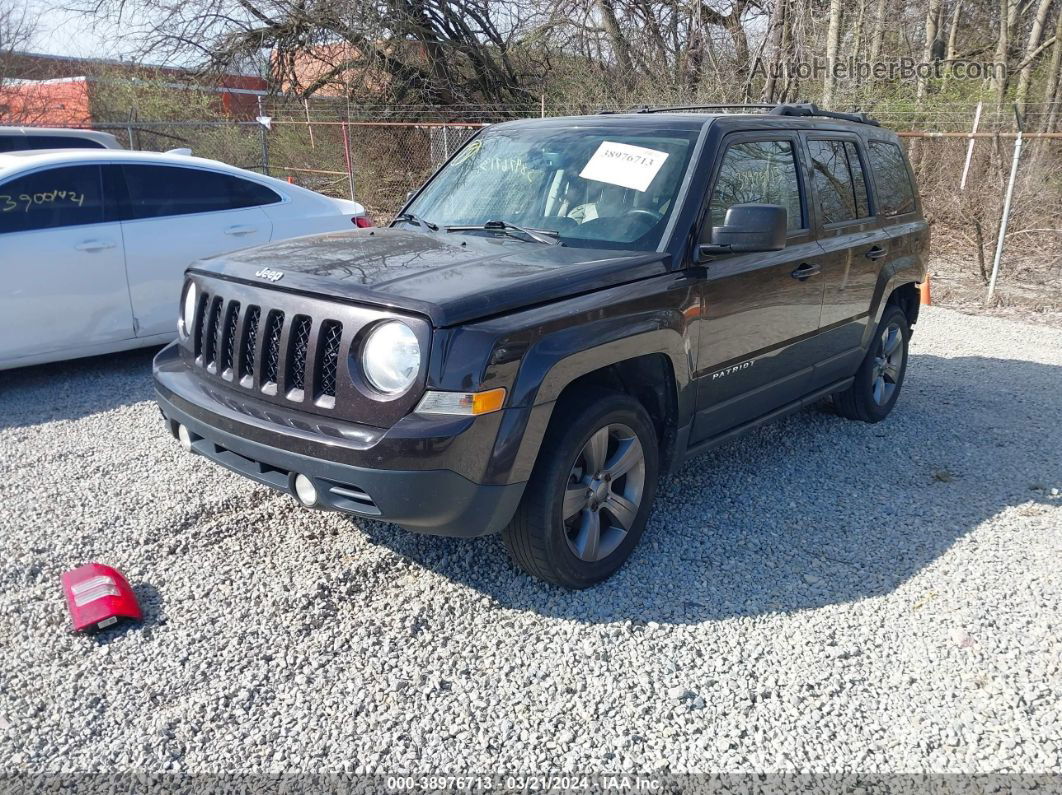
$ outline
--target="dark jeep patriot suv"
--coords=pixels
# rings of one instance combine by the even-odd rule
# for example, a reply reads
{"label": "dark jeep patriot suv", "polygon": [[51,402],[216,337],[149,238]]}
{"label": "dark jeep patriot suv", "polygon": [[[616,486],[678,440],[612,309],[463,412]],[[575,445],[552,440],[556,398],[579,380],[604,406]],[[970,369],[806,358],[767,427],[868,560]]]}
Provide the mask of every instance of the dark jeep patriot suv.
{"label": "dark jeep patriot suv", "polygon": [[158,400],[171,431],[187,449],[312,506],[393,522],[414,531],[468,537],[501,531],[514,562],[533,575],[576,589],[605,579],[625,562],[643,532],[661,473],[764,422],[830,395],[841,416],[875,423],[889,415],[902,385],[929,237],[908,163],[895,135],[862,114],[830,113],[806,104],[741,111],[723,105],[509,122],[488,127],[464,146],[414,195],[389,227],[298,238],[200,262],[190,267],[181,301],[178,341],[158,354],[153,368]]}

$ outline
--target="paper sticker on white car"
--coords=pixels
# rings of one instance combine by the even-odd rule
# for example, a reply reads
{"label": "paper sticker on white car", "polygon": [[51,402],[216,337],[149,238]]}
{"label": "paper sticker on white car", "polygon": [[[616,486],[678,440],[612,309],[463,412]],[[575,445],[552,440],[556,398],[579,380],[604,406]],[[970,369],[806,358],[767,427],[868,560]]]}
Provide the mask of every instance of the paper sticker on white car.
{"label": "paper sticker on white car", "polygon": [[578,176],[583,178],[607,183],[644,192],[657,174],[668,156],[666,152],[615,142],[603,141]]}

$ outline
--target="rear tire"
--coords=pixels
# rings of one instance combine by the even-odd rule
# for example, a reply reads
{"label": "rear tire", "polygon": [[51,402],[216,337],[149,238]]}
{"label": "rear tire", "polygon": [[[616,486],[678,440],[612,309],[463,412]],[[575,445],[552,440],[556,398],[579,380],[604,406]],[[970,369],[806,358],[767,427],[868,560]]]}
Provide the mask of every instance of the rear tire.
{"label": "rear tire", "polygon": [[906,314],[900,307],[894,304],[888,304],[869,348],[850,388],[834,396],[834,403],[839,414],[849,419],[873,423],[879,422],[887,417],[898,399],[906,371],[910,330]]}
{"label": "rear tire", "polygon": [[658,441],[654,426],[642,404],[625,394],[589,388],[564,400],[555,411],[518,510],[509,526],[503,532],[503,539],[513,563],[531,575],[570,589],[582,589],[605,580],[623,565],[641,538],[655,494],[659,471]]}

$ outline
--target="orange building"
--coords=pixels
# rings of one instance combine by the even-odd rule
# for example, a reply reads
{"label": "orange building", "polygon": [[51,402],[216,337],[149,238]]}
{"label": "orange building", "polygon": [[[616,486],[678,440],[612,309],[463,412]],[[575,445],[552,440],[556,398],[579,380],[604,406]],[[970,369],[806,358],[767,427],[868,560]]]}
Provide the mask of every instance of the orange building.
{"label": "orange building", "polygon": [[[360,49],[347,43],[317,45],[293,52],[273,51],[271,55],[271,70],[281,92],[287,94],[300,94],[312,88],[311,93],[316,96],[346,96],[377,97],[385,94],[393,79],[389,72],[373,64],[371,55],[366,57]],[[391,57],[401,54],[414,63],[422,64],[426,62],[421,44],[417,42],[399,41],[391,43],[381,43],[378,47],[379,54]]]}
{"label": "orange building", "polygon": [[101,59],[86,59],[19,52],[0,54],[0,124],[20,124],[46,126],[89,126],[95,121],[93,95],[103,82],[141,78],[177,91],[208,91],[216,93],[219,110],[238,118],[249,119],[257,115],[259,97],[267,93],[268,85],[266,79],[251,75],[225,74],[206,84],[190,71]]}
{"label": "orange building", "polygon": [[7,124],[70,127],[90,126],[92,122],[90,84],[87,77],[73,77],[39,81],[24,80],[8,81],[0,85],[0,124]]}

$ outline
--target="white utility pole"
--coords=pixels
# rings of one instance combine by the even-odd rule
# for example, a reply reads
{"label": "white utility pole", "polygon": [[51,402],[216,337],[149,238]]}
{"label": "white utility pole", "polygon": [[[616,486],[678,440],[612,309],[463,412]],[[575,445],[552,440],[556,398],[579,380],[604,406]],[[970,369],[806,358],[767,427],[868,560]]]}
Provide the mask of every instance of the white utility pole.
{"label": "white utility pole", "polygon": [[986,302],[991,305],[993,297],[1003,250],[1006,231],[1008,226],[1011,204],[1022,143],[1023,126],[1015,106],[1015,112],[1018,130],[1014,147],[1012,163],[1004,204],[993,265]]}

